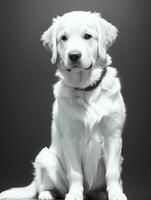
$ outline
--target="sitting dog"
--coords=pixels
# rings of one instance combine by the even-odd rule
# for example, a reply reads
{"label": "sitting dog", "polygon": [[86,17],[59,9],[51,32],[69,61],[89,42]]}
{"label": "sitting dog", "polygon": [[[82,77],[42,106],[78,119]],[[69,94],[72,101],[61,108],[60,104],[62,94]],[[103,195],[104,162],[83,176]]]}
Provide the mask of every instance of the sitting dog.
{"label": "sitting dog", "polygon": [[105,187],[107,191],[109,200],[127,200],[126,196],[123,192],[121,177],[121,167],[122,159],[121,155],[122,143],[122,131],[126,115],[126,111],[121,92],[120,82],[115,68],[109,66],[111,63],[111,58],[107,53],[108,48],[112,45],[117,36],[117,28],[110,23],[103,19],[99,13],[86,12],[80,11],[74,11],[53,19],[53,23],[44,33],[41,38],[43,45],[52,53],[51,61],[54,65],[57,61],[57,70],[56,75],[60,78],[54,87],[54,91],[55,101],[53,105],[51,136],[52,138],[50,147],[42,149],[35,159],[34,166],[35,170],[33,182],[28,187],[19,188],[15,188],[5,191],[0,194],[0,199],[10,199],[31,198],[38,194],[39,200],[50,200],[55,198],[53,194],[58,194],[66,200],[83,200],[86,194],[90,194],[96,191],[100,191]]}

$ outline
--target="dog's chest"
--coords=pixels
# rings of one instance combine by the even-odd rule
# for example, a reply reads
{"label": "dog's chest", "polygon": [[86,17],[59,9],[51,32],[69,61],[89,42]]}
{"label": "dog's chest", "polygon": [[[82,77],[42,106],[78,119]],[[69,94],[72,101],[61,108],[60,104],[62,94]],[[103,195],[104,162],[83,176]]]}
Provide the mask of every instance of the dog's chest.
{"label": "dog's chest", "polygon": [[93,94],[87,93],[89,92],[81,91],[75,91],[74,94],[72,103],[78,107],[78,109],[75,109],[75,111],[78,115],[80,111],[81,120],[86,123],[90,126],[90,128],[94,127],[99,123],[100,123],[103,117],[109,114],[109,103],[107,99],[105,98],[104,98],[103,94],[101,94],[99,95],[94,92]]}

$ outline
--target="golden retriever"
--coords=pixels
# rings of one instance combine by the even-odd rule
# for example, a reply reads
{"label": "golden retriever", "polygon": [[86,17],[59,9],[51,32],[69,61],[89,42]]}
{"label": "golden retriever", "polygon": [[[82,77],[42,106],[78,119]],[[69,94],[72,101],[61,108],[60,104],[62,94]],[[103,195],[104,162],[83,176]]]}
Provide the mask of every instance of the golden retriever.
{"label": "golden retriever", "polygon": [[67,200],[83,200],[86,194],[90,194],[96,191],[100,191],[106,186],[109,200],[127,200],[126,196],[123,192],[121,177],[121,167],[122,159],[121,155],[122,143],[122,131],[126,115],[124,102],[121,93],[121,88],[119,79],[115,68],[109,66],[111,63],[111,58],[107,53],[108,48],[110,47],[117,37],[117,28],[102,18],[100,14],[94,12],[74,11],[55,18],[52,24],[44,33],[41,38],[44,45],[52,54],[51,61],[53,64],[57,62],[57,70],[56,75],[60,78],[54,87],[54,91],[55,101],[53,105],[52,124],[51,135],[52,139],[50,147],[42,149],[34,161],[35,175],[33,182],[29,186],[22,188],[15,188],[5,191],[0,194],[0,199],[8,199],[33,198],[38,192],[40,200],[50,200],[55,198],[53,194],[59,194]]}

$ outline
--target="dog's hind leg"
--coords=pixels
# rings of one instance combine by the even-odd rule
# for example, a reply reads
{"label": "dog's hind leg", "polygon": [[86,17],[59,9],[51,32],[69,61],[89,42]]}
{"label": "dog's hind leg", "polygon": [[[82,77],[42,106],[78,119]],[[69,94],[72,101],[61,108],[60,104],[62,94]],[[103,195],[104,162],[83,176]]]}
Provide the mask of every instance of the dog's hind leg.
{"label": "dog's hind leg", "polygon": [[57,153],[50,147],[50,149],[46,148],[42,149],[42,150],[38,155],[35,160],[34,166],[35,168],[35,178],[38,190],[40,200],[50,200],[55,198],[57,197],[53,195],[60,195],[63,197],[67,191],[67,182],[64,169]]}

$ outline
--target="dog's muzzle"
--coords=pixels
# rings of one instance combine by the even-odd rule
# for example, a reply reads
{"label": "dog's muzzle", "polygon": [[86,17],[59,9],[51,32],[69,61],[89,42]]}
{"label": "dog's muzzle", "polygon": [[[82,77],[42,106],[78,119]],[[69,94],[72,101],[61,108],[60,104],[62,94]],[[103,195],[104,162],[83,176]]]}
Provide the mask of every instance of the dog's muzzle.
{"label": "dog's muzzle", "polygon": [[92,68],[93,64],[91,62],[91,64],[88,68],[84,68],[81,66],[80,59],[82,55],[79,51],[72,51],[68,54],[68,58],[70,61],[70,67],[67,67],[66,69],[67,71],[71,71],[73,68],[75,71],[80,69],[81,70],[90,70]]}
{"label": "dog's muzzle", "polygon": [[79,51],[71,51],[70,53],[69,51],[68,58],[70,61],[70,68],[67,68],[67,71],[71,71],[71,69],[78,69],[80,66],[80,59],[82,55]]}

